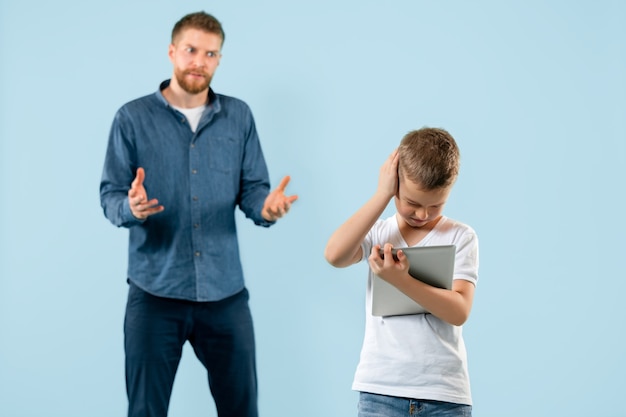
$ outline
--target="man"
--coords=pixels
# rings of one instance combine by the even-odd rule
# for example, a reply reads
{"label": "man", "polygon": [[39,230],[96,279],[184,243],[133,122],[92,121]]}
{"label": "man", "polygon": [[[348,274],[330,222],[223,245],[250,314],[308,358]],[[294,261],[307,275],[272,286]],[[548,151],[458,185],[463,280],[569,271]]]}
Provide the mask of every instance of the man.
{"label": "man", "polygon": [[286,196],[284,192],[290,177],[285,177],[274,191],[270,192],[268,174],[252,115],[247,105],[240,100],[215,93],[210,87],[212,77],[220,61],[224,35],[220,22],[209,14],[199,12],[184,16],[174,27],[168,53],[173,66],[173,77],[163,82],[157,92],[127,103],[117,112],[111,129],[100,188],[101,202],[106,217],[115,225],[129,228],[128,299],[124,326],[126,362],[126,381],[130,416],[166,416],[175,376],[185,342],[189,340],[197,357],[207,369],[209,384],[220,417],[257,417],[256,363],[253,328],[239,255],[234,212],[237,205],[256,225],[269,226],[289,211],[297,196]]}

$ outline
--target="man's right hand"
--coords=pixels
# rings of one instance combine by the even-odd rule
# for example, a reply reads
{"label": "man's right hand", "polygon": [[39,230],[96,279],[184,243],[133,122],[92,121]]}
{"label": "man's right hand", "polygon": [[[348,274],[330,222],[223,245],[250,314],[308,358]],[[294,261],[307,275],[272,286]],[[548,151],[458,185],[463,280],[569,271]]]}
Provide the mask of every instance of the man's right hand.
{"label": "man's right hand", "polygon": [[163,205],[158,205],[158,200],[154,199],[148,200],[147,194],[143,184],[145,177],[144,169],[140,167],[137,170],[136,176],[128,192],[129,204],[133,216],[140,220],[144,220],[148,217],[152,215],[163,211],[164,209]]}

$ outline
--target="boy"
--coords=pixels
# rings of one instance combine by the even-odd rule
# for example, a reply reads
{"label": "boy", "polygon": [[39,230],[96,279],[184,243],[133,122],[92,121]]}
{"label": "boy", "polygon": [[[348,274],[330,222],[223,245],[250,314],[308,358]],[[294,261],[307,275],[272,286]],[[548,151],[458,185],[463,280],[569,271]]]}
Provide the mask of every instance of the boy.
{"label": "boy", "polygon": [[[411,415],[420,412],[419,416],[471,416],[471,399],[465,347],[462,337],[462,325],[469,316],[478,275],[478,240],[473,228],[443,216],[442,212],[459,170],[459,150],[453,137],[443,129],[424,128],[408,133],[380,169],[378,185],[375,195],[330,236],[325,252],[326,260],[335,267],[347,267],[367,257],[369,269],[366,309],[366,329],[360,358],[352,388],[360,392],[359,417],[385,416],[390,417]],[[402,250],[398,251],[396,262],[391,254],[392,247],[450,245],[456,245],[454,280],[451,290],[435,288],[413,278],[408,273],[409,263]],[[371,283],[373,275],[381,277],[427,309],[431,313],[377,318],[371,314]],[[397,213],[386,219],[379,219],[392,197],[395,202]],[[382,246],[384,257],[378,254]]]}

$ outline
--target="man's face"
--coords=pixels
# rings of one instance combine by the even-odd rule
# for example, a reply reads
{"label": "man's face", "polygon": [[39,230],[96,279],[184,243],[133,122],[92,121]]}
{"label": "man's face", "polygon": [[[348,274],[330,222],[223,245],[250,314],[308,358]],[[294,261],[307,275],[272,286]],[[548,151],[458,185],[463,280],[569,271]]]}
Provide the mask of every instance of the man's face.
{"label": "man's face", "polygon": [[174,68],[174,75],[176,80],[183,90],[190,94],[198,94],[206,91],[209,86],[215,71],[219,63],[221,56],[222,39],[220,35],[192,28],[183,30],[169,47],[169,56]]}

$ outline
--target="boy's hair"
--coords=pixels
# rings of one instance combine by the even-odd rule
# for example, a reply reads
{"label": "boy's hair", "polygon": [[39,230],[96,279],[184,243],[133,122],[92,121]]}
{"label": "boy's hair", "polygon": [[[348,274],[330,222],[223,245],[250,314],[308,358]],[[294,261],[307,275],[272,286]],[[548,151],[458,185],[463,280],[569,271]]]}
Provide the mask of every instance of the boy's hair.
{"label": "boy's hair", "polygon": [[458,147],[453,137],[445,129],[425,127],[408,133],[403,138],[398,149],[399,155],[399,161],[398,172],[400,177],[404,177],[413,182],[418,184],[425,190],[431,190],[448,187],[454,183],[458,175],[460,160],[460,155]]}
{"label": "boy's hair", "polygon": [[172,31],[171,40],[173,44],[176,38],[183,30],[191,28],[201,30],[209,33],[213,33],[221,36],[222,44],[224,43],[225,35],[221,23],[213,16],[203,11],[188,14],[179,20],[175,25]]}

